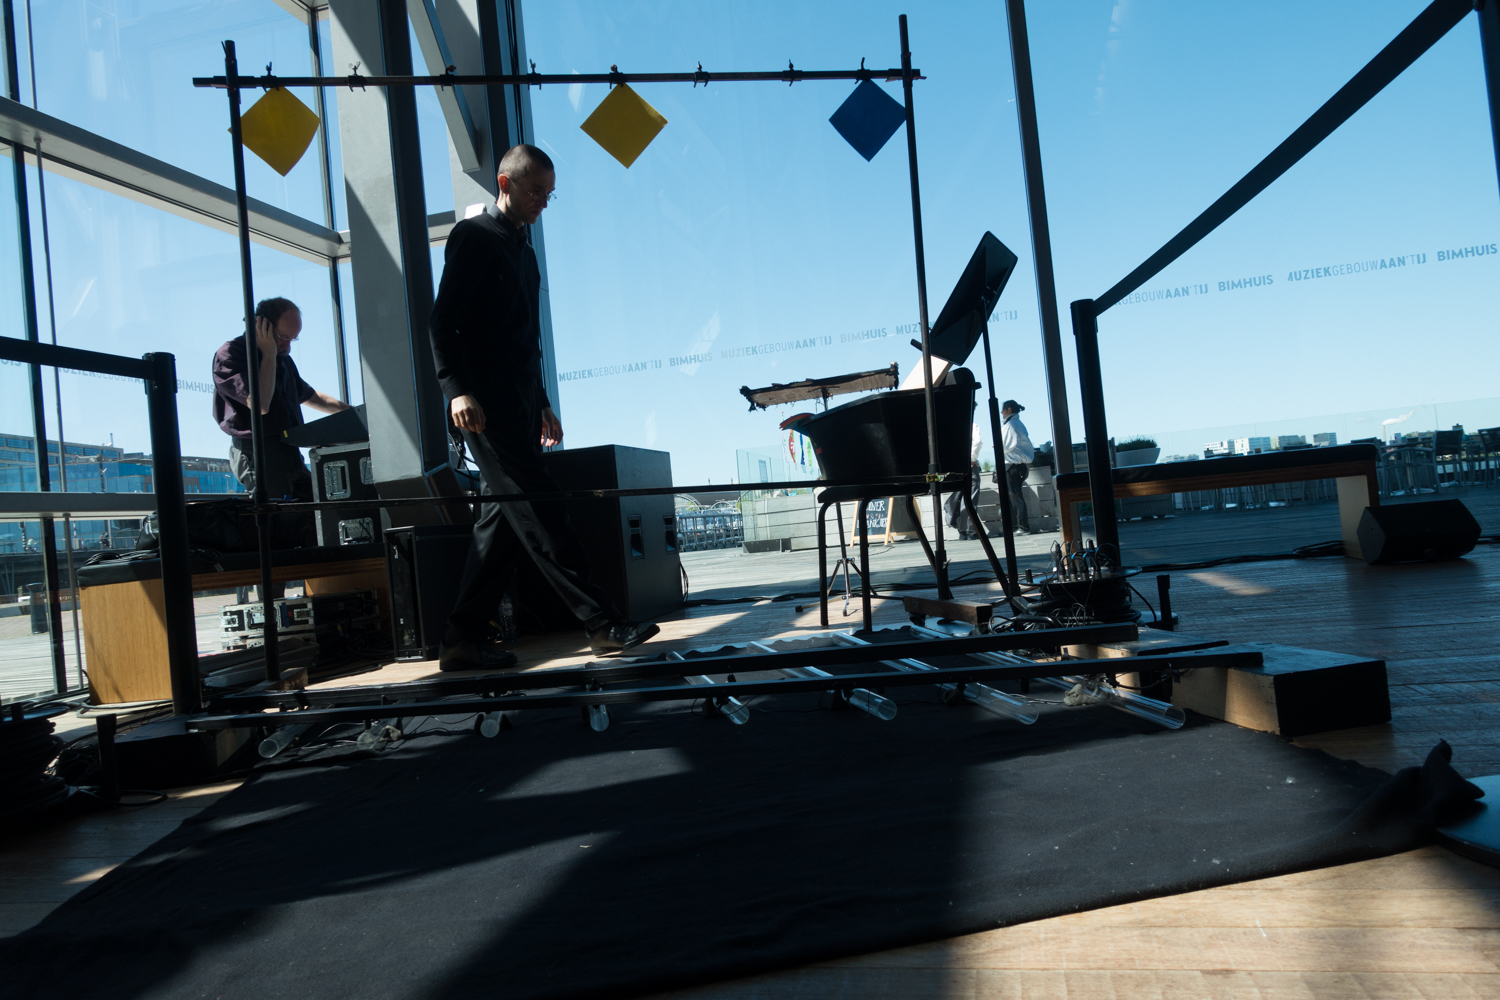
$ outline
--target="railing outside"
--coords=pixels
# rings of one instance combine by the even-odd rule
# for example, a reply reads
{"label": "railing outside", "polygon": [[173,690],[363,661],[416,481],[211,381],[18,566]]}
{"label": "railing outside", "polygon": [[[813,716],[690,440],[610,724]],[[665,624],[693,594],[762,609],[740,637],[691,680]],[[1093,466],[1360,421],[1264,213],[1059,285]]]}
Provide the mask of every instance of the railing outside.
{"label": "railing outside", "polygon": [[687,513],[680,512],[676,515],[679,550],[685,552],[738,548],[744,541],[743,517],[739,511],[707,510]]}

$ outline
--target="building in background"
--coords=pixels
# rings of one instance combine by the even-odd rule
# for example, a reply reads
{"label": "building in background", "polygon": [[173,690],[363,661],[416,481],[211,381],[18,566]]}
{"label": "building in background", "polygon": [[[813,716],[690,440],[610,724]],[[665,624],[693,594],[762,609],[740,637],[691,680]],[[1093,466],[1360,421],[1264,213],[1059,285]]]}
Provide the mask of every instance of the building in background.
{"label": "building in background", "polygon": [[1270,451],[1272,447],[1271,438],[1267,436],[1249,437],[1236,439],[1233,443],[1233,453],[1241,455],[1257,454]]}
{"label": "building in background", "polygon": [[[66,460],[58,467],[59,442],[47,442],[49,482],[53,491],[96,493],[154,493],[154,465],[150,456],[143,453],[128,453],[114,446],[62,442],[61,451]],[[0,492],[36,491],[37,487],[35,437],[24,435],[7,434],[0,438]],[[185,491],[190,494],[244,493],[244,488],[233,475],[228,459],[184,456],[181,467]],[[140,523],[138,519],[76,520],[71,522],[73,548],[90,550],[133,547]],[[0,522],[0,553],[36,552],[41,536],[35,525],[23,522]],[[66,548],[60,522],[57,539],[59,550]]]}
{"label": "building in background", "polygon": [[1337,434],[1332,432],[1325,433],[1316,433],[1313,437],[1313,444],[1316,446],[1336,446],[1338,442]]}

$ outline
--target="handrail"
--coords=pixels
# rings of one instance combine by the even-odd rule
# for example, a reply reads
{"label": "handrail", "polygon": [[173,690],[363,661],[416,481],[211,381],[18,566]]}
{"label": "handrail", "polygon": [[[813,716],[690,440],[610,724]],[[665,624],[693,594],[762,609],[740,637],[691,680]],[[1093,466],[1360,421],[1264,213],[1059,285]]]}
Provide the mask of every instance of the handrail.
{"label": "handrail", "polygon": [[[191,567],[184,486],[180,475],[155,475],[154,479],[163,590],[165,625],[174,710],[180,715],[195,712],[202,706],[201,681],[198,673],[196,627],[191,580]],[[165,352],[149,353],[139,359],[0,336],[0,359],[141,379],[145,386],[153,463],[157,469],[180,470],[181,452],[176,401],[177,383],[174,355]]]}
{"label": "handrail", "polygon": [[1476,7],[1474,0],[1435,0],[1308,119],[1214,203],[1128,275],[1094,301],[1095,317],[1140,287],[1236,213],[1304,157],[1401,74]]}

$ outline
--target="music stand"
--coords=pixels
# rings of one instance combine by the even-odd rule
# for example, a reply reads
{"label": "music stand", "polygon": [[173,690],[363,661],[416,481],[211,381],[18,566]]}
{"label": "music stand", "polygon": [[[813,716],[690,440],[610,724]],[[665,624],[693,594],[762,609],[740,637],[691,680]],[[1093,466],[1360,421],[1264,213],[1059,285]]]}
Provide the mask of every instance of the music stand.
{"label": "music stand", "polygon": [[[987,230],[981,239],[929,333],[930,353],[959,366],[965,361],[979,340],[983,339],[992,439],[995,458],[995,482],[1000,503],[1008,580],[1007,595],[1018,594],[1018,579],[1013,532],[1013,514],[1004,469],[1000,411],[993,370],[988,321],[1017,263],[1017,256]],[[1021,611],[1011,597],[1012,608]],[[975,527],[983,531],[983,523]]]}

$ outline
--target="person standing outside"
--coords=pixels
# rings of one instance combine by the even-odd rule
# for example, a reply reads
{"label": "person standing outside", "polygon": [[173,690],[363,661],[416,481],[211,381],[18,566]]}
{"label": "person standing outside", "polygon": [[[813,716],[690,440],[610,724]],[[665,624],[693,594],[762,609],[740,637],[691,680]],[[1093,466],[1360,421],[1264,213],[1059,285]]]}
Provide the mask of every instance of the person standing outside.
{"label": "person standing outside", "polygon": [[[312,481],[299,449],[283,440],[283,432],[303,424],[302,405],[329,415],[349,408],[345,402],[313,388],[302,379],[289,353],[302,328],[300,309],[288,299],[277,297],[260,302],[255,311],[256,339],[260,360],[259,370],[260,410],[263,420],[267,497],[274,499],[290,497],[305,501],[313,500]],[[229,457],[234,476],[252,493],[256,487],[252,447],[247,353],[244,335],[225,342],[214,355],[212,370],[214,388],[213,411],[215,421],[232,440]]]}
{"label": "person standing outside", "polygon": [[1023,487],[1035,451],[1027,431],[1018,414],[1026,408],[1013,400],[1006,400],[1002,405],[1002,451],[1006,487],[1010,495],[1015,527],[1023,533],[1032,534]]}
{"label": "person standing outside", "polygon": [[[438,377],[451,419],[480,470],[485,494],[508,494],[558,491],[542,462],[542,449],[560,443],[564,433],[544,388],[541,368],[539,267],[527,233],[554,196],[555,169],[545,152],[524,143],[509,150],[498,165],[498,200],[481,213],[459,222],[451,232],[445,250],[445,264],[429,327]],[[606,592],[591,580],[586,553],[560,502],[486,503],[476,524],[455,607],[440,646],[441,670],[508,669],[517,666],[517,657],[494,642],[492,622],[520,559],[529,558],[582,624],[594,652],[624,651],[658,633],[658,626],[626,621]]]}

